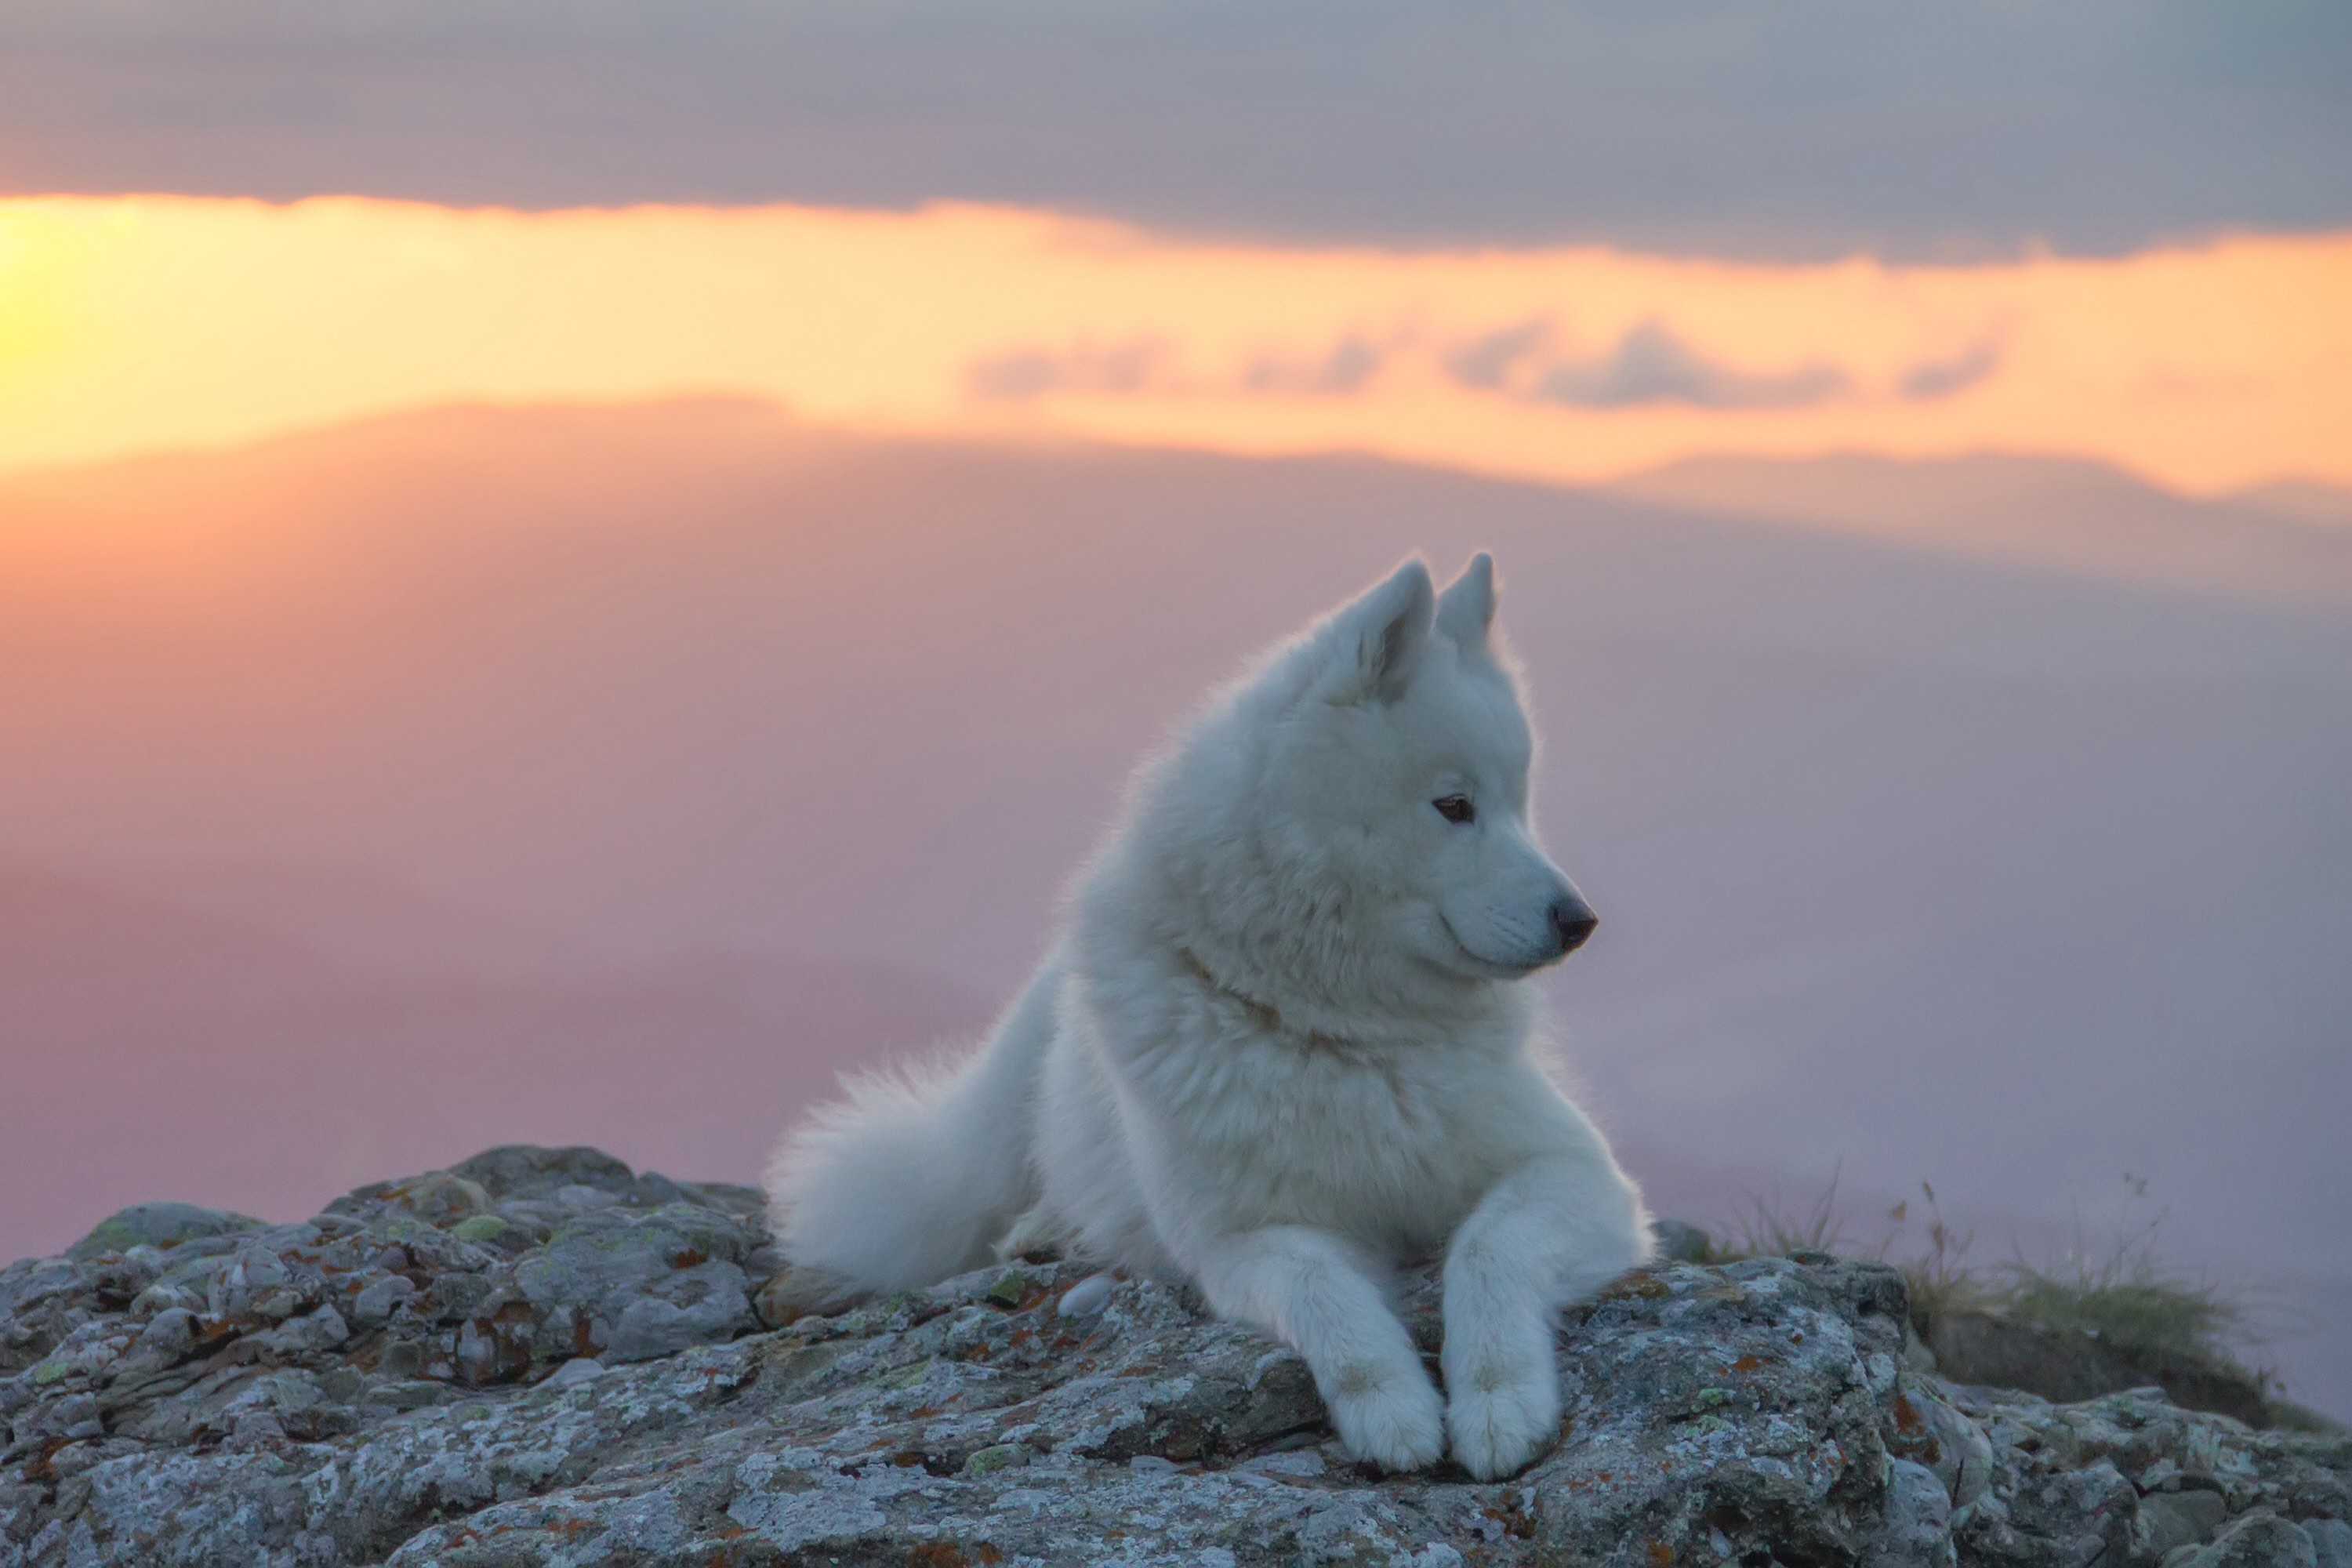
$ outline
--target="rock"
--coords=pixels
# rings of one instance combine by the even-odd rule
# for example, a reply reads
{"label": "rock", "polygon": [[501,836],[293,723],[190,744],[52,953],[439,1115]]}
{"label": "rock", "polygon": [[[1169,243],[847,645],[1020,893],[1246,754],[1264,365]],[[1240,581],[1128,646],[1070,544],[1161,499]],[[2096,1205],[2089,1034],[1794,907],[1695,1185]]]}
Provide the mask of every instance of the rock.
{"label": "rock", "polygon": [[2265,1510],[2233,1521],[2218,1535],[2210,1549],[2214,1554],[2215,1568],[2316,1568],[2315,1548],[2307,1533],[2296,1524]]}
{"label": "rock", "polygon": [[2153,1493],[2140,1500],[2142,1540],[2135,1555],[2160,1561],[2175,1549],[2204,1543],[2227,1519],[2227,1505],[2220,1494],[2198,1489],[2171,1493]]}
{"label": "rock", "polygon": [[[1302,1362],[1256,1332],[1207,1317],[1188,1292],[1034,1259],[874,1302],[835,1300],[829,1283],[782,1269],[749,1190],[641,1176],[593,1150],[497,1149],[439,1175],[366,1187],[315,1218],[0,1268],[0,1568],[537,1564],[882,1563],[1504,1564],[1567,1562],[1612,1568],[1801,1563],[1814,1568],[2352,1568],[2352,1438],[2251,1428],[2137,1389],[2070,1405],[1944,1381],[1906,1360],[1906,1297],[1893,1270],[1824,1256],[1641,1269],[1563,1318],[1559,1345],[1566,1412],[1559,1444],[1518,1478],[1476,1485],[1456,1469],[1380,1477],[1339,1449]],[[1442,1341],[1435,1279],[1424,1269],[1402,1281],[1409,1328],[1427,1352]],[[792,1280],[817,1309],[781,1313]]]}
{"label": "rock", "polygon": [[404,1275],[385,1274],[373,1279],[353,1297],[352,1317],[353,1321],[364,1327],[373,1327],[385,1323],[400,1305],[418,1292],[416,1285]]}
{"label": "rock", "polygon": [[1956,1560],[1950,1528],[1952,1500],[1935,1473],[1916,1462],[1899,1459],[1891,1462],[1884,1516],[1862,1556],[1864,1568],[1948,1568]]}
{"label": "rock", "polygon": [[2318,1568],[2352,1568],[2352,1525],[2336,1519],[2315,1518],[2303,1521],[2302,1527],[2314,1546]]}
{"label": "rock", "polygon": [[753,1326],[747,1278],[737,1261],[756,1243],[737,1222],[690,1205],[677,1203],[645,1214],[608,1205],[583,1214],[555,1231],[541,1251],[516,1266],[513,1284],[538,1316],[531,1321],[530,1353],[540,1358],[557,1353],[600,1353],[609,1361],[636,1361],[674,1352],[689,1345],[724,1340]]}
{"label": "rock", "polygon": [[188,1241],[261,1228],[263,1222],[247,1216],[184,1203],[160,1202],[131,1205],[103,1220],[68,1251],[68,1256],[80,1260],[109,1253],[123,1253],[142,1245],[168,1249]]}
{"label": "rock", "polygon": [[582,1146],[551,1149],[530,1145],[504,1145],[478,1154],[453,1168],[453,1173],[478,1183],[497,1198],[545,1197],[564,1187],[575,1185],[602,1188],[616,1193],[629,1190],[635,1179],[631,1168],[623,1162],[596,1149]]}
{"label": "rock", "polygon": [[194,1313],[184,1308],[173,1308],[157,1313],[142,1332],[137,1342],[140,1349],[152,1352],[160,1358],[175,1359],[194,1344],[196,1321]]}

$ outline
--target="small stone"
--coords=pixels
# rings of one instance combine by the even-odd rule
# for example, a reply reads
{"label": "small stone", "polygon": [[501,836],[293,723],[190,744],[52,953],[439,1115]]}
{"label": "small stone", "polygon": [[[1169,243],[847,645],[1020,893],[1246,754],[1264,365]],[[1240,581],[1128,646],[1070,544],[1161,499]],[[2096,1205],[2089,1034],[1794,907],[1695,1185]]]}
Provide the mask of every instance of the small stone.
{"label": "small stone", "polygon": [[175,1283],[161,1282],[142,1289],[129,1304],[130,1315],[140,1318],[150,1318],[174,1308],[199,1309],[205,1304],[203,1296]]}
{"label": "small stone", "polygon": [[508,1221],[493,1214],[480,1214],[470,1216],[451,1227],[451,1233],[465,1241],[480,1243],[493,1241],[510,1228]]}
{"label": "small stone", "polygon": [[142,1333],[137,1342],[140,1349],[162,1359],[175,1359],[191,1347],[194,1335],[195,1315],[185,1308],[175,1307],[158,1313]]}
{"label": "small stone", "polygon": [[445,1385],[431,1381],[412,1380],[381,1383],[368,1390],[365,1398],[368,1403],[388,1405],[394,1410],[404,1411],[438,1404],[450,1391]]}
{"label": "small stone", "polygon": [[2157,1492],[2141,1498],[2139,1509],[2147,1555],[2160,1560],[2181,1546],[2204,1542],[2227,1517],[2226,1503],[2220,1494],[2209,1491]]}
{"label": "small stone", "polygon": [[628,1198],[644,1206],[659,1206],[669,1204],[691,1202],[690,1195],[678,1184],[657,1173],[645,1172],[636,1177]]}
{"label": "small stone", "polygon": [[479,1182],[445,1171],[430,1172],[381,1192],[380,1200],[395,1211],[409,1214],[431,1225],[446,1228],[491,1208],[490,1194]]}
{"label": "small stone", "polygon": [[257,1302],[272,1298],[293,1278],[275,1251],[258,1244],[242,1247],[216,1279],[209,1296],[210,1313],[216,1317],[243,1317],[253,1311]]}
{"label": "small stone", "polygon": [[232,1448],[242,1449],[281,1444],[287,1442],[287,1434],[279,1418],[272,1410],[256,1407],[238,1412],[233,1418],[228,1444]]}
{"label": "small stone", "polygon": [[31,1369],[30,1376],[36,1386],[47,1386],[63,1379],[73,1370],[71,1363],[62,1360],[49,1360],[38,1363]]}
{"label": "small stone", "polygon": [[254,1315],[281,1322],[299,1312],[306,1303],[302,1292],[291,1287],[283,1286],[254,1300],[249,1310]]}
{"label": "small stone", "polygon": [[1896,1458],[1890,1463],[1888,1493],[1885,1518],[1862,1558],[1866,1568],[1925,1568],[1928,1565],[1950,1565],[1956,1561],[1951,1528],[1952,1504],[1941,1480],[1926,1465]]}
{"label": "small stone", "polygon": [[608,1369],[599,1361],[591,1357],[576,1357],[562,1363],[541,1385],[561,1388],[574,1387],[593,1381],[606,1374]]}
{"label": "small stone", "polygon": [[378,1356],[375,1371],[382,1376],[393,1380],[413,1379],[419,1374],[425,1363],[425,1347],[412,1341],[397,1340],[384,1346]]}
{"label": "small stone", "polygon": [[1030,1276],[1019,1269],[1010,1269],[999,1276],[986,1294],[986,1300],[995,1305],[1010,1309],[1019,1307],[1034,1286]]}
{"label": "small stone", "polygon": [[68,1256],[80,1259],[112,1252],[125,1252],[142,1245],[171,1249],[186,1241],[262,1228],[263,1222],[246,1215],[185,1203],[160,1202],[131,1205],[103,1220],[68,1251]]}
{"label": "small stone", "polygon": [[106,1456],[100,1443],[85,1440],[70,1442],[51,1455],[48,1462],[50,1469],[62,1479],[77,1475],[101,1462]]}
{"label": "small stone", "polygon": [[600,1187],[575,1184],[560,1187],[553,1195],[559,1201],[573,1210],[586,1211],[611,1206],[622,1202],[618,1194]]}
{"label": "small stone", "polygon": [[352,1315],[354,1321],[364,1326],[374,1326],[386,1322],[400,1304],[416,1294],[416,1286],[403,1275],[390,1275],[372,1282],[362,1289],[353,1301]]}
{"label": "small stone", "polygon": [[1057,1316],[1066,1318],[1088,1317],[1099,1313],[1108,1304],[1115,1288],[1115,1280],[1109,1273],[1097,1273],[1086,1278],[1060,1297],[1056,1310]]}
{"label": "small stone", "polygon": [[1176,1463],[1163,1457],[1150,1455],[1137,1455],[1129,1459],[1129,1468],[1133,1473],[1156,1475],[1175,1473],[1180,1468]]}
{"label": "small stone", "polygon": [[783,1328],[808,1317],[831,1317],[870,1300],[871,1292],[846,1277],[821,1268],[803,1267],[787,1268],[760,1286],[755,1301],[760,1322],[770,1328]]}
{"label": "small stone", "polygon": [[301,1317],[291,1319],[280,1327],[256,1337],[278,1357],[294,1358],[318,1354],[346,1342],[351,1332],[341,1315],[330,1304]]}
{"label": "small stone", "polygon": [[1033,1450],[1022,1444],[998,1444],[976,1450],[968,1457],[962,1469],[962,1474],[968,1477],[977,1477],[1029,1464],[1034,1457]]}
{"label": "small stone", "polygon": [[2312,1519],[2301,1521],[2301,1528],[2314,1545],[2318,1568],[2352,1568],[2352,1523],[2335,1519]]}
{"label": "small stone", "polygon": [[2316,1552],[2311,1538],[2294,1523],[2268,1512],[2255,1512],[2237,1520],[2222,1531],[2213,1541],[2214,1568],[2316,1568]]}

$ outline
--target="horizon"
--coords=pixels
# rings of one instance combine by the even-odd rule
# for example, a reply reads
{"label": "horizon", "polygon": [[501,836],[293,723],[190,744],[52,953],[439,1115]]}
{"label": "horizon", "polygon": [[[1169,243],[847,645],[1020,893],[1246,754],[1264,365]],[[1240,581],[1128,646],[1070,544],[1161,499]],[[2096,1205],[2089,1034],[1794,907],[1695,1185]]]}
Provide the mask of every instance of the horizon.
{"label": "horizon", "polygon": [[2206,496],[2288,480],[2352,485],[2352,229],[2290,237],[2246,234],[2097,258],[2049,255],[1969,265],[1729,261],[1601,247],[1343,249],[1187,241],[1047,211],[935,203],[907,213],[648,205],[533,213],[326,196],[285,205],[183,197],[0,197],[0,472],[165,449],[217,449],[296,428],[453,403],[625,402],[684,395],[761,395],[817,422],[892,435],[1095,440],[1271,456],[1352,449],[1499,477],[1601,483],[1701,455],[1816,457],[1843,449],[1931,458],[1990,449],[2095,458],[2179,492]]}

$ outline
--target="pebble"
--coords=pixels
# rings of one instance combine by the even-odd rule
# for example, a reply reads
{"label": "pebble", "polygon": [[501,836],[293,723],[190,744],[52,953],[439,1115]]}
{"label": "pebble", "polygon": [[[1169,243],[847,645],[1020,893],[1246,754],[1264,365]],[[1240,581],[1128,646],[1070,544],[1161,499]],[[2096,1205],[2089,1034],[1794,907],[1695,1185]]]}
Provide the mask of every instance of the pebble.
{"label": "pebble", "polygon": [[1115,1278],[1109,1273],[1096,1273],[1082,1280],[1065,1293],[1057,1304],[1057,1316],[1067,1318],[1087,1317],[1099,1313],[1108,1304],[1115,1288]]}
{"label": "pebble", "polygon": [[591,1382],[605,1374],[607,1370],[601,1362],[590,1357],[578,1357],[562,1363],[545,1381],[543,1386],[569,1388]]}

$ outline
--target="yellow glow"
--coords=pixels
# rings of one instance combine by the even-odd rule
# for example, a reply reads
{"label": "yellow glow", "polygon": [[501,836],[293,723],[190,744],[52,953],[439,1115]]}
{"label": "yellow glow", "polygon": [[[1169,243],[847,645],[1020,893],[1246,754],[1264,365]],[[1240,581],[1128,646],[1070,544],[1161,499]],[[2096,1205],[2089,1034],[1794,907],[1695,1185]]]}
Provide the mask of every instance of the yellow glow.
{"label": "yellow glow", "polygon": [[2109,260],[2033,259],[1981,267],[1764,266],[1663,258],[1591,248],[1421,253],[1194,245],[1050,214],[958,205],[888,215],[783,207],[512,213],[338,198],[295,205],[144,196],[0,200],[0,468],[80,461],[156,448],[219,446],[399,409],[464,401],[630,400],[694,392],[766,395],[818,421],[894,433],[1087,437],[1258,454],[1353,449],[1533,479],[1604,479],[1696,452],[1799,455],[1849,448],[1920,457],[1998,447],[2099,458],[2186,490],[2219,490],[2286,473],[2352,483],[2352,236],[2250,237]]}

